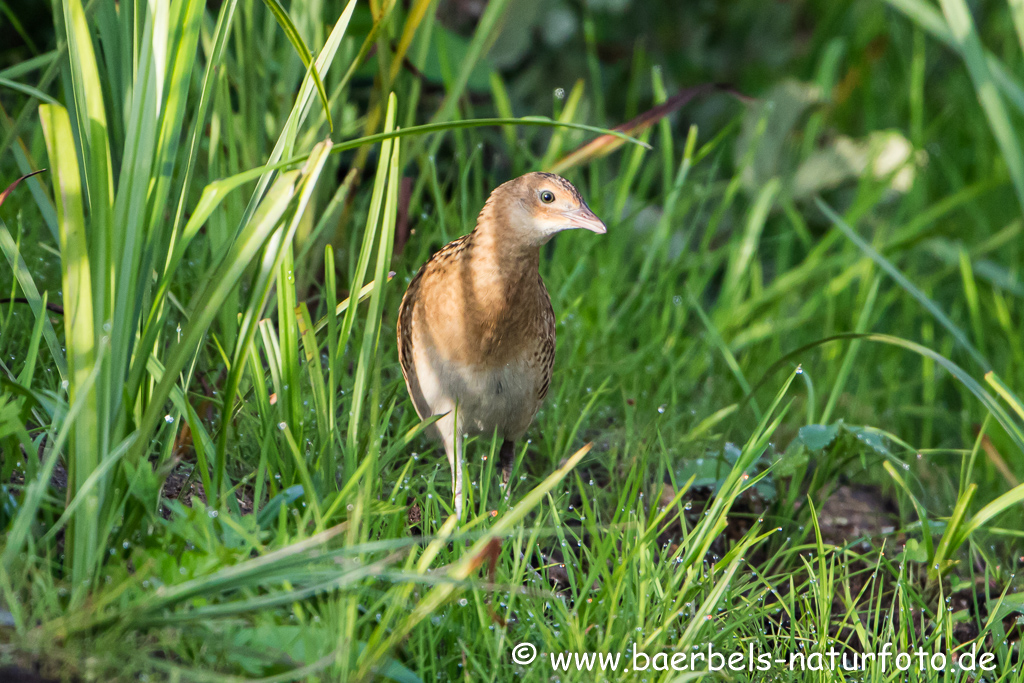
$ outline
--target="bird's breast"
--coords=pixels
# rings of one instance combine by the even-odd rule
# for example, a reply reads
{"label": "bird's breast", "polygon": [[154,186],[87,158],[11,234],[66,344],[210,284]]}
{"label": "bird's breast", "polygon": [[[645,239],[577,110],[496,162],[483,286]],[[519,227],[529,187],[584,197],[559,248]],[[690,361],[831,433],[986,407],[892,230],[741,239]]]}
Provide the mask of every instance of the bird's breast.
{"label": "bird's breast", "polygon": [[[542,288],[527,282],[511,282],[496,275],[480,278],[445,278],[448,282],[436,283],[431,296],[423,297],[419,319],[421,331],[438,351],[450,361],[476,366],[500,368],[532,353],[538,337],[542,335],[544,327],[543,313],[550,308],[550,299]],[[534,274],[535,281],[539,284],[539,276]]]}

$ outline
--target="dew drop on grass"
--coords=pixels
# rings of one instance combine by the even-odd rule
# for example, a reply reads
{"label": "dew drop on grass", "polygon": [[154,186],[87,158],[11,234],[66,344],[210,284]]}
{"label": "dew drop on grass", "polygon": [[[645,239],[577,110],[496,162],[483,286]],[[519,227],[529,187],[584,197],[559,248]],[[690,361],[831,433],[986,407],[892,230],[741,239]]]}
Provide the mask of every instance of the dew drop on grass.
{"label": "dew drop on grass", "polygon": [[171,424],[175,423],[174,422],[174,417],[169,414],[167,414],[164,419],[166,423]]}
{"label": "dew drop on grass", "polygon": [[667,404],[663,404],[659,406],[657,410],[659,414],[664,414],[667,408]]}

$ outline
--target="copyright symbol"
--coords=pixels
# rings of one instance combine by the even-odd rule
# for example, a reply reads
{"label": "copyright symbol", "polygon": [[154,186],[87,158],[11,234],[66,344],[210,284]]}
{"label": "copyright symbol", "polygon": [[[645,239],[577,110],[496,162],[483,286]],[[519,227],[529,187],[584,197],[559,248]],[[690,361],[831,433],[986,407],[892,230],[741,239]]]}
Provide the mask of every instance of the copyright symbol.
{"label": "copyright symbol", "polygon": [[528,665],[533,662],[537,655],[537,649],[532,643],[524,642],[516,645],[512,650],[512,660],[515,664],[524,665]]}

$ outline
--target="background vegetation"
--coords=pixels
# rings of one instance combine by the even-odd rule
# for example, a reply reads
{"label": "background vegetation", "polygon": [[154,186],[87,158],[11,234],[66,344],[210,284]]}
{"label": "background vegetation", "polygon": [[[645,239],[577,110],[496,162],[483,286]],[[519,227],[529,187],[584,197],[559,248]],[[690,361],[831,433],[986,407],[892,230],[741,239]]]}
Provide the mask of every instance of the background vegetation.
{"label": "background vegetation", "polygon": [[[1024,512],[1023,160],[1024,10],[1016,0],[726,2],[379,0],[0,1],[0,313],[0,677],[88,680],[242,681],[634,679],[636,672],[554,673],[543,657],[530,667],[512,662],[513,645],[530,641],[541,653],[717,650],[791,652],[907,650],[994,652],[999,667],[984,680],[1019,682]],[[455,524],[446,459],[425,437],[401,383],[393,332],[399,298],[416,268],[446,241],[469,230],[490,189],[511,175],[552,168],[572,179],[610,228],[606,236],[563,234],[545,251],[542,267],[559,321],[555,385],[522,450],[510,487],[499,488],[492,442],[479,438],[468,447],[469,520]],[[913,671],[907,680],[978,680],[972,672]],[[833,680],[838,674],[776,672],[778,678]],[[870,666],[860,679],[893,681],[894,672]],[[677,673],[648,670],[644,680],[673,680]],[[630,139],[600,133],[623,122]]]}

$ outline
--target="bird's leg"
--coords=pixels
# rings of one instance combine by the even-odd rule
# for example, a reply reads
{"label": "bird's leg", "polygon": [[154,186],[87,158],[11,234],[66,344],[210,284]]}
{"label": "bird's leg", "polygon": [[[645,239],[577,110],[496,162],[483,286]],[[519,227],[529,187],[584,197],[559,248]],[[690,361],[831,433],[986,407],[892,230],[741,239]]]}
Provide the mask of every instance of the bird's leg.
{"label": "bird's leg", "polygon": [[441,430],[444,447],[452,472],[452,479],[455,514],[461,522],[463,504],[462,497],[463,475],[462,469],[463,451],[463,436],[460,431],[456,420],[441,419],[438,423],[451,422]]}
{"label": "bird's leg", "polygon": [[455,511],[457,518],[461,521],[463,518],[463,497],[462,493],[463,485],[463,447],[464,439],[462,433],[455,436],[455,472],[454,487]]}
{"label": "bird's leg", "polygon": [[515,463],[515,445],[513,441],[506,439],[501,445],[499,457],[499,463],[501,471],[502,483],[507,484],[510,479]]}

